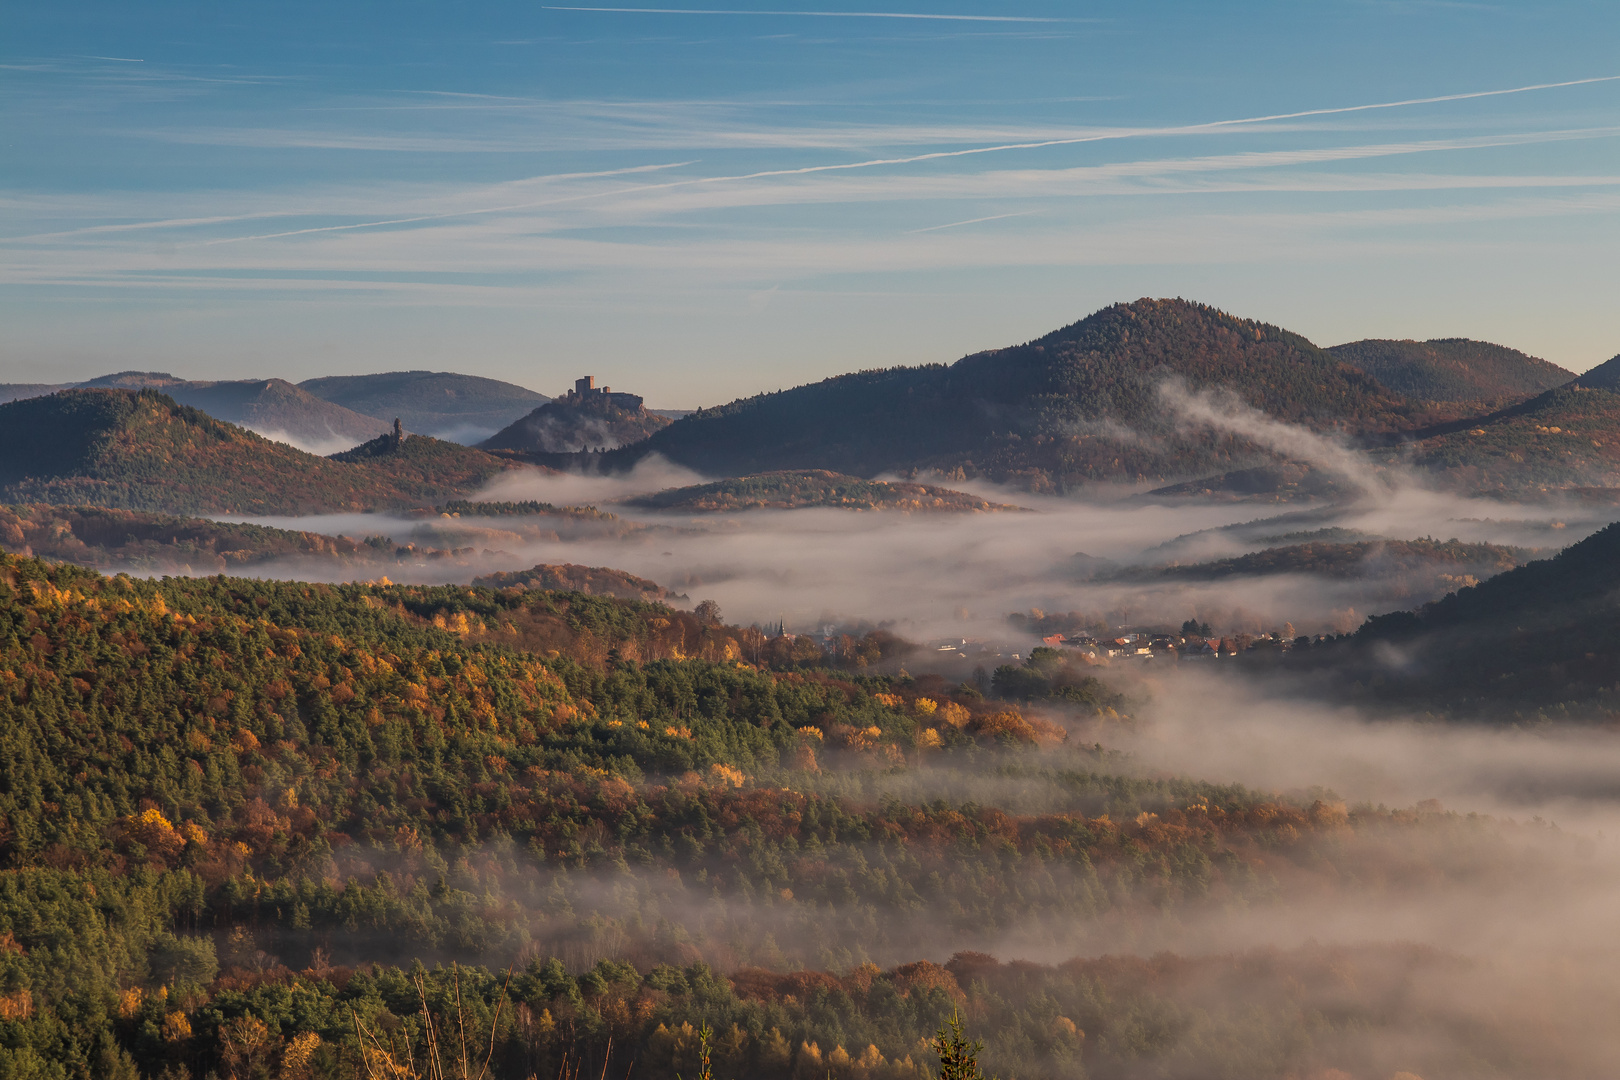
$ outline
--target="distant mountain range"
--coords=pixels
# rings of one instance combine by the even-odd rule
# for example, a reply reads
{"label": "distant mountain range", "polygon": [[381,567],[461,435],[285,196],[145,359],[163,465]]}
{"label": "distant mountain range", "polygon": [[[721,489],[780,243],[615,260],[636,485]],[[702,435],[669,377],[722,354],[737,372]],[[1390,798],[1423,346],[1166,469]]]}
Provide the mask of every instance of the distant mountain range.
{"label": "distant mountain range", "polygon": [[408,371],[361,375],[332,376],[305,380],[300,388],[321,399],[367,415],[400,419],[408,430],[468,444],[479,442],[550,400],[547,396],[509,382],[448,372]]}
{"label": "distant mountain range", "polygon": [[[866,371],[696,411],[639,443],[605,456],[607,466],[623,468],[653,453],[710,475],[746,476],[781,470],[823,469],[866,477],[884,474],[983,477],[1036,491],[1063,491],[1093,481],[1168,483],[1162,494],[1278,499],[1341,495],[1342,481],[1287,460],[1255,422],[1241,418],[1218,431],[1195,414],[1233,414],[1222,397],[1276,420],[1401,450],[1384,456],[1438,472],[1457,487],[1497,491],[1620,484],[1609,457],[1616,417],[1607,392],[1571,398],[1573,373],[1513,349],[1464,339],[1413,341],[1366,340],[1322,350],[1297,334],[1188,301],[1147,299],[1111,307],[1027,344],[967,356],[954,364]],[[1537,427],[1582,431],[1586,444],[1519,447]],[[1582,378],[1620,388],[1620,362]],[[1501,446],[1469,434],[1482,423]]]}
{"label": "distant mountain range", "polygon": [[169,513],[295,514],[430,505],[475,491],[510,464],[474,449],[421,436],[382,436],[336,458],[321,458],[226,423],[155,390],[76,389],[0,404],[0,501],[105,506]]}
{"label": "distant mountain range", "polygon": [[198,408],[213,417],[322,454],[348,448],[379,435],[398,417],[407,430],[471,444],[486,437],[550,399],[516,384],[474,376],[418,371],[317,378],[295,385],[283,379],[203,381],[182,379],[164,372],[125,371],[70,384],[0,384],[0,402],[37,397],[72,388],[158,389],[181,404]]}
{"label": "distant mountain range", "polygon": [[[1184,300],[1147,299],[1112,306],[1033,341],[941,364],[862,371],[693,412],[671,421],[622,393],[572,405],[499,380],[421,371],[319,378],[295,386],[282,380],[199,382],[151,372],[125,372],[91,381],[105,387],[156,387],[180,406],[306,446],[337,450],[378,439],[397,416],[408,430],[438,431],[462,440],[493,430],[482,446],[496,455],[415,439],[331,461],[306,456],[259,468],[266,451],[235,436],[214,444],[192,487],[163,487],[157,462],[194,459],[199,445],[168,447],[164,425],[135,425],[158,442],[143,449],[135,428],[121,427],[116,437],[81,424],[88,399],[39,408],[76,417],[41,443],[0,464],[10,490],[59,503],[73,490],[87,502],[182,513],[201,505],[389,506],[465,495],[476,478],[521,461],[571,468],[586,464],[569,453],[618,445],[588,462],[591,468],[625,469],[653,453],[708,475],[732,478],[811,470],[861,479],[984,478],[1038,492],[1061,492],[1099,481],[1156,486],[1166,496],[1279,499],[1336,496],[1343,484],[1295,461],[1266,428],[1266,418],[1361,442],[1388,460],[1429,471],[1457,489],[1515,494],[1577,488],[1620,489],[1620,357],[1580,377],[1513,349],[1464,339],[1416,341],[1364,340],[1324,349],[1289,331]],[[38,398],[52,386],[0,385],[0,398]],[[71,433],[120,444],[119,455],[103,460],[104,444],[68,446]],[[305,467],[314,470],[304,494],[284,478]],[[152,475],[139,481],[129,470],[150,459]],[[238,478],[210,492],[215,475]]]}
{"label": "distant mountain range", "polygon": [[200,381],[181,379],[163,372],[126,371],[103,376],[81,383],[58,386],[16,384],[0,387],[0,400],[17,400],[40,396],[69,388],[158,389],[180,404],[196,408],[213,417],[271,437],[309,447],[340,449],[370,439],[388,428],[388,422],[326,401],[283,379],[255,380]]}

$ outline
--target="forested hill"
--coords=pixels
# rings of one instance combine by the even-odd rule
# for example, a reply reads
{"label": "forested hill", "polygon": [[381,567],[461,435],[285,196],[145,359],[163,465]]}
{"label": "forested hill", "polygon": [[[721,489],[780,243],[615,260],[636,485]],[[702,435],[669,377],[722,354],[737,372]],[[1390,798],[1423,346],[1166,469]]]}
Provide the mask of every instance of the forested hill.
{"label": "forested hill", "polygon": [[1392,654],[1385,648],[1366,650],[1378,672],[1366,682],[1382,696],[1419,701],[1460,713],[1494,715],[1508,709],[1531,713],[1568,706],[1610,717],[1620,714],[1620,698],[1616,694],[1616,672],[1620,670],[1620,609],[1613,600],[1620,587],[1620,527],[1617,523],[1551,557],[1511,570],[1411,612],[1399,612],[1370,619],[1355,637],[1360,646],[1395,646],[1399,664],[1385,663]]}
{"label": "forested hill", "polygon": [[936,486],[901,482],[869,481],[819,469],[769,473],[671,489],[624,500],[625,504],[639,508],[685,512],[718,512],[757,509],[796,509],[820,507],[857,510],[897,510],[903,512],[983,512],[1021,509],[1010,505],[991,502],[970,494]]}
{"label": "forested hill", "polygon": [[407,437],[396,446],[388,436],[341,461],[318,457],[225,423],[152,390],[68,390],[46,397],[0,404],[0,501],[117,507],[163,513],[295,514],[431,504],[473,491],[508,465],[479,451],[418,436]]}
{"label": "forested hill", "polygon": [[482,449],[552,454],[577,452],[597,447],[615,447],[636,442],[667,426],[671,422],[667,417],[648,411],[644,406],[624,407],[604,398],[576,402],[558,400],[545,403],[505,427],[478,445]]}
{"label": "forested hill", "polygon": [[540,564],[526,570],[494,572],[474,579],[473,586],[500,589],[512,588],[578,592],[590,595],[609,596],[627,600],[663,601],[688,599],[684,594],[677,594],[653,581],[616,569],[569,564]]}
{"label": "forested hill", "polygon": [[1527,398],[1570,381],[1574,374],[1552,363],[1503,346],[1460,338],[1421,341],[1369,339],[1330,347],[1328,353],[1368,373],[1390,389],[1419,401],[1465,405],[1499,406]]}
{"label": "forested hill", "polygon": [[862,476],[916,468],[984,475],[1040,488],[1096,479],[1163,479],[1258,464],[1254,447],[1228,438],[1180,431],[1157,388],[1168,379],[1178,379],[1191,390],[1221,387],[1276,418],[1317,427],[1359,431],[1403,429],[1425,418],[1424,410],[1296,334],[1185,300],[1143,300],[1111,307],[1028,344],[967,356],[954,364],[860,372],[696,412],[616,456],[623,463],[653,451],[700,471],[733,475],[788,469],[822,468]]}

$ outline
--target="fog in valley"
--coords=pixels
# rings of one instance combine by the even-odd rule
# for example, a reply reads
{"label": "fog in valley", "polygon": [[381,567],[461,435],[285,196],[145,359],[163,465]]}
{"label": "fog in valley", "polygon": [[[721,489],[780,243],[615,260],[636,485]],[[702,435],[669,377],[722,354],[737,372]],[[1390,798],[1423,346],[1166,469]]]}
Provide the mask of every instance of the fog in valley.
{"label": "fog in valley", "polygon": [[[1351,530],[1366,540],[1428,537],[1541,549],[1548,556],[1612,520],[1600,511],[1557,503],[1527,506],[1450,495],[1403,483],[1346,503],[1322,505],[1173,501],[1117,489],[1096,490],[1079,497],[1048,497],[971,482],[954,486],[993,501],[1025,507],[1029,512],[934,514],[809,509],[690,514],[656,513],[616,505],[615,500],[705,479],[658,462],[646,462],[628,475],[595,477],[521,470],[499,478],[479,497],[493,501],[541,501],[560,506],[592,505],[619,516],[615,523],[570,522],[542,515],[450,519],[353,514],[289,518],[228,518],[356,538],[383,534],[397,543],[456,552],[453,556],[401,563],[383,571],[395,582],[464,583],[481,574],[551,562],[625,569],[692,598],[714,598],[730,622],[787,623],[791,630],[814,631],[824,626],[881,625],[914,640],[1005,636],[1005,615],[1017,611],[1078,612],[1121,628],[1175,627],[1194,617],[1221,632],[1271,632],[1291,623],[1299,633],[1347,632],[1369,614],[1421,605],[1468,581],[1418,582],[1398,572],[1380,573],[1376,554],[1357,577],[1338,579],[1282,574],[1216,581],[1109,581],[1118,569],[1201,562],[1299,542],[1325,529]],[[325,580],[377,577],[376,567],[342,568],[302,560],[251,568],[254,575]]]}

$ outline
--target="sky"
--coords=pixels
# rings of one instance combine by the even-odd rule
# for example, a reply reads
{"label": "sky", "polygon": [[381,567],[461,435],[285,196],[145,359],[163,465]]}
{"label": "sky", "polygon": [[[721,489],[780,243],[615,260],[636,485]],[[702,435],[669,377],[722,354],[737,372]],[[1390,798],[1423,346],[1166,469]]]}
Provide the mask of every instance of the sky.
{"label": "sky", "polygon": [[1620,6],[1600,1],[1294,0],[1287,2],[909,2],[823,6],[289,2],[0,4],[0,382],[63,382],[131,368],[198,378],[288,378],[420,368],[486,375],[557,394],[584,372],[665,408],[693,408],[862,368],[935,362],[1035,338],[1118,300],[1179,295],[1289,328],[1324,346],[1367,337],[1471,337],[1513,346],[1579,372],[1620,353]]}

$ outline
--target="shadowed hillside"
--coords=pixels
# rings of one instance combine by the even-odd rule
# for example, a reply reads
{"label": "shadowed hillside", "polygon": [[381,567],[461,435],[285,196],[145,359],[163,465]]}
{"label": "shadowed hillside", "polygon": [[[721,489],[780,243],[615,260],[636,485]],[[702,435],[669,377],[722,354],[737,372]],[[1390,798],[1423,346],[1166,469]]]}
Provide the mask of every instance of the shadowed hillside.
{"label": "shadowed hillside", "polygon": [[827,469],[860,476],[922,468],[960,476],[981,475],[1043,491],[1089,481],[1177,478],[1263,464],[1268,458],[1245,440],[1179,428],[1159,394],[1159,385],[1176,378],[1191,389],[1226,387],[1248,404],[1280,419],[1317,428],[1362,431],[1408,428],[1431,416],[1368,376],[1293,333],[1181,300],[1143,300],[1114,306],[1028,344],[968,356],[954,364],[861,372],[699,411],[611,458],[622,465],[655,451],[682,465],[713,473],[737,475],[788,469]]}
{"label": "shadowed hillside", "polygon": [[1326,351],[1365,372],[1396,392],[1424,402],[1494,406],[1508,404],[1560,386],[1574,377],[1572,373],[1549,362],[1503,346],[1460,338],[1421,341],[1368,339],[1331,347]]}
{"label": "shadowed hillside", "polygon": [[317,457],[226,423],[157,392],[84,389],[0,405],[0,500],[106,506],[167,513],[295,514],[431,504],[468,493],[509,465],[478,451],[417,436],[397,440],[388,435],[334,460]]}

